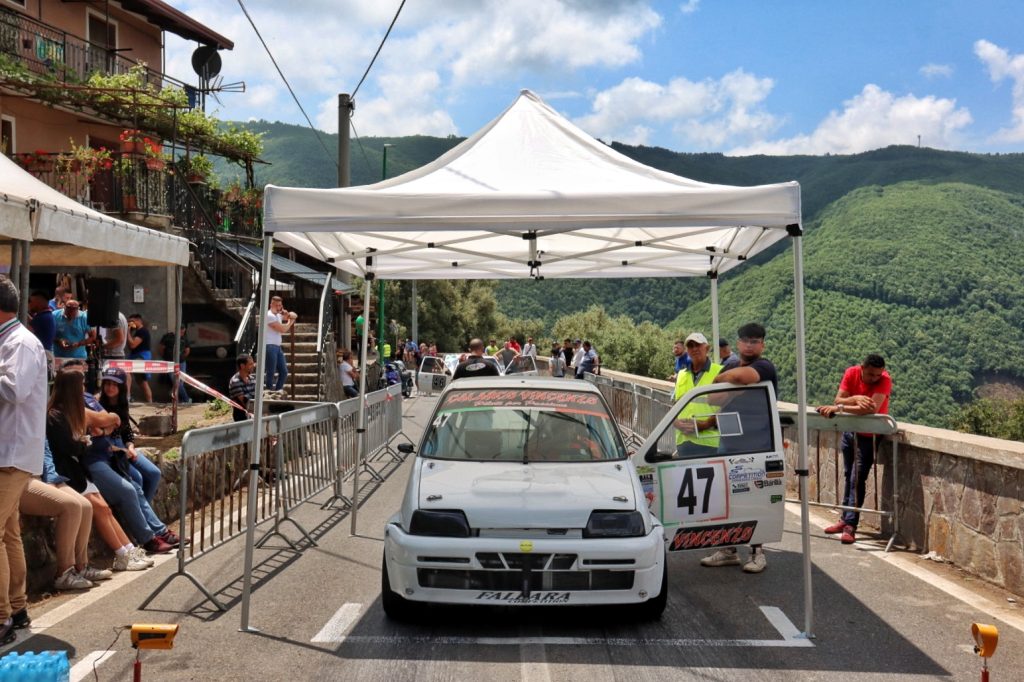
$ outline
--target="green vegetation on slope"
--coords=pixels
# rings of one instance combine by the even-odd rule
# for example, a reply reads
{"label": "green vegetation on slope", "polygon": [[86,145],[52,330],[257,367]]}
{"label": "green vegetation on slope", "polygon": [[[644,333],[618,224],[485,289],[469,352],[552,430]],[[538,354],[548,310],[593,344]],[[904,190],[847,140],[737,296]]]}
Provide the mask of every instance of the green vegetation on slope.
{"label": "green vegetation on slope", "polygon": [[[897,418],[932,425],[946,425],[962,403],[970,400],[982,377],[1014,382],[1024,377],[1024,369],[1007,350],[1024,343],[1024,285],[1018,276],[1024,266],[1024,197],[960,184],[902,183],[894,186],[860,188],[829,207],[805,243],[805,266],[808,390],[811,403],[830,401],[843,370],[871,351],[885,355],[895,384],[891,410]],[[768,353],[780,369],[782,399],[795,400],[792,264],[786,253],[764,265],[724,277],[720,287],[723,335],[730,337],[744,321],[762,321],[769,330]],[[685,310],[670,327],[709,330],[711,318],[703,301]]]}

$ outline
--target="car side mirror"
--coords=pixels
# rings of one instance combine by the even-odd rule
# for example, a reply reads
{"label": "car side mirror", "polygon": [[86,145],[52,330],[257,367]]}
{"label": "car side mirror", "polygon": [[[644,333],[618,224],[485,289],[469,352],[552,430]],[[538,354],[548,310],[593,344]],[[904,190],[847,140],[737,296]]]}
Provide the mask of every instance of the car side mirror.
{"label": "car side mirror", "polygon": [[413,444],[409,443],[400,443],[397,447],[398,451],[404,454],[412,454],[415,452],[415,448]]}
{"label": "car side mirror", "polygon": [[654,463],[668,461],[673,458],[673,452],[659,451],[653,449],[645,453],[644,460],[649,463]]}

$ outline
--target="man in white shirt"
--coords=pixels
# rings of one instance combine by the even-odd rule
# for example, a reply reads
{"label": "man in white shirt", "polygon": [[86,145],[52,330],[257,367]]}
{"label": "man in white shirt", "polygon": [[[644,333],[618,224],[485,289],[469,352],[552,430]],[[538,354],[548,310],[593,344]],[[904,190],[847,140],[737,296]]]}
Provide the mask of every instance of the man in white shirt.
{"label": "man in white shirt", "polygon": [[535,358],[537,357],[537,349],[534,343],[533,337],[528,337],[526,344],[523,347],[521,354],[525,356],[531,356]]}
{"label": "man in white shirt", "polygon": [[586,350],[582,347],[582,343],[580,339],[575,339],[573,343],[574,351],[571,366],[572,367],[574,376],[580,373],[580,367],[586,355]]}
{"label": "man in white shirt", "polygon": [[287,363],[281,346],[282,342],[282,334],[291,330],[297,318],[297,313],[284,311],[283,300],[280,296],[271,297],[270,308],[266,315],[265,322],[267,326],[266,335],[266,360],[265,389],[272,391],[281,391],[284,387],[288,372]]}
{"label": "man in white shirt", "polygon": [[4,436],[0,441],[0,645],[14,641],[17,627],[26,627],[30,622],[26,610],[26,566],[20,531],[19,501],[31,477],[42,473],[47,397],[47,366],[45,352],[39,340],[17,320],[19,298],[17,287],[4,276],[0,281],[0,431]]}

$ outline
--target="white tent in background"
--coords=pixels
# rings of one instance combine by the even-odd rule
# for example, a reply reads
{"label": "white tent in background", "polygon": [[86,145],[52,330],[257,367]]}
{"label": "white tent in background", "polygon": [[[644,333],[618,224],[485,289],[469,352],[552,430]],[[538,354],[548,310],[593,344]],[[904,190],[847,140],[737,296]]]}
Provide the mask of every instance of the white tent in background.
{"label": "white tent in background", "polygon": [[[95,266],[186,266],[189,261],[188,240],[115,219],[77,202],[47,185],[24,170],[8,157],[0,155],[0,245],[16,240],[31,243],[31,265],[80,267]],[[0,262],[9,262],[10,250],[0,248]]]}
{"label": "white tent in background", "polygon": [[[812,606],[809,528],[807,505],[806,392],[804,345],[800,186],[795,182],[749,187],[706,184],[647,167],[618,153],[583,132],[526,90],[510,107],[481,130],[431,164],[392,179],[362,187],[331,189],[267,187],[264,205],[264,275],[268,275],[270,254],[275,239],[365,278],[367,300],[371,278],[408,279],[659,277],[711,277],[714,343],[717,339],[717,277],[786,236],[793,239],[797,350],[798,419],[804,567],[805,633],[811,635]],[[251,517],[242,616],[242,629],[248,628],[249,576],[253,522]],[[258,461],[260,440],[254,427],[253,443],[254,463]],[[262,395],[257,395],[255,424],[262,414]],[[262,290],[262,310],[268,307],[268,291]],[[360,406],[360,424],[365,428],[364,405]],[[366,328],[364,324],[363,363],[366,356]],[[264,375],[262,353],[257,375]],[[249,488],[252,499],[256,489],[254,478]]]}

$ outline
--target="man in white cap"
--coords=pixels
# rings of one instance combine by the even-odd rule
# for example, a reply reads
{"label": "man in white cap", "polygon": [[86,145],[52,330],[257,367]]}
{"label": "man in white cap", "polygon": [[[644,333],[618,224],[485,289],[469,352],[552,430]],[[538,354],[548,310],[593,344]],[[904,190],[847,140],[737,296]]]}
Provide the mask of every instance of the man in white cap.
{"label": "man in white cap", "polygon": [[[717,408],[702,402],[692,401],[683,408],[673,424],[676,430],[676,454],[681,457],[708,455],[717,454],[719,443],[719,434],[716,421],[712,412],[717,412]],[[673,398],[676,402],[689,391],[696,387],[708,385],[714,382],[722,368],[719,364],[713,362],[709,354],[709,345],[705,336],[699,332],[695,332],[686,337],[684,344],[691,362],[678,371]]]}

